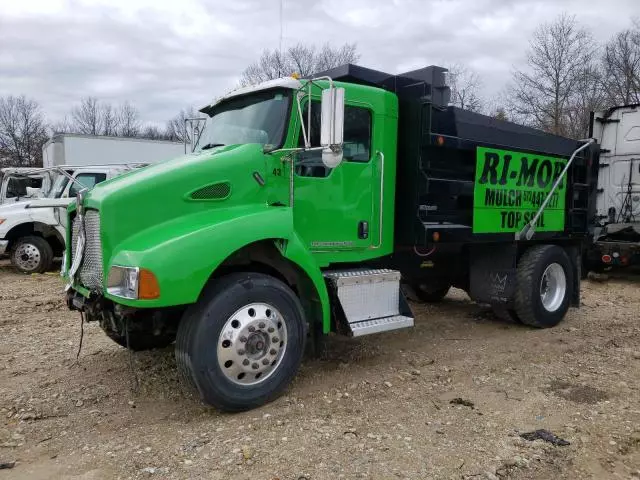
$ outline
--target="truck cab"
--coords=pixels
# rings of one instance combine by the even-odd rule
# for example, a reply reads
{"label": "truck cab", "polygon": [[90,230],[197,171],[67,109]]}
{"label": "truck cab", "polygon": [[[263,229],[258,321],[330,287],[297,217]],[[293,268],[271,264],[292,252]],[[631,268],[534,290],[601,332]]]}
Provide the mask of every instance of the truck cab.
{"label": "truck cab", "polygon": [[295,376],[308,338],[312,348],[328,333],[357,337],[414,326],[414,318],[400,283],[407,282],[424,300],[439,301],[452,285],[465,289],[473,298],[534,327],[550,327],[561,321],[570,306],[579,303],[579,251],[586,233],[587,201],[593,188],[589,159],[598,152],[592,141],[577,142],[450,107],[444,69],[434,66],[396,76],[348,64],[310,79],[283,78],[236,90],[201,109],[207,123],[192,153],[138,171],[79,193],[68,212],[66,270],[68,308],[83,312],[85,320],[98,322],[111,340],[134,351],[173,344],[181,378],[207,403],[228,411],[248,410],[277,397]]}
{"label": "truck cab", "polygon": [[601,146],[602,152],[600,156],[596,208],[593,225],[594,242],[587,251],[585,258],[588,268],[598,271],[614,267],[626,267],[640,264],[640,105],[624,105],[593,113],[591,125],[592,136],[597,139]]}
{"label": "truck cab", "polygon": [[17,202],[40,197],[47,195],[56,174],[48,169],[23,167],[7,168],[0,169],[0,204]]}

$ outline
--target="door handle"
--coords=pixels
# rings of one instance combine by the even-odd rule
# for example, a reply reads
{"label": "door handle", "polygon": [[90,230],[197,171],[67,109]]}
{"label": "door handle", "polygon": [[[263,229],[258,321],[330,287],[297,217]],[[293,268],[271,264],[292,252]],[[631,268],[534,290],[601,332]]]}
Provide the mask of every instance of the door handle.
{"label": "door handle", "polygon": [[360,221],[358,224],[358,238],[361,239],[367,239],[369,235],[369,225],[367,221]]}

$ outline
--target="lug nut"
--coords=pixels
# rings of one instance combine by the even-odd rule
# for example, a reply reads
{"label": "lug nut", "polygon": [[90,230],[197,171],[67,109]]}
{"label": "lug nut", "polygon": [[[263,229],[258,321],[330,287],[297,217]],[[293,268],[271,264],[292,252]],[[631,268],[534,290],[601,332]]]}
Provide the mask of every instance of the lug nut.
{"label": "lug nut", "polygon": [[264,322],[260,322],[259,324],[259,328],[263,329],[264,327],[265,329],[266,324]]}
{"label": "lug nut", "polygon": [[257,363],[253,363],[252,366],[253,369],[256,370],[259,368],[259,364]]}
{"label": "lug nut", "polygon": [[272,339],[273,344],[274,343],[278,343],[280,341],[279,338],[274,336]]}
{"label": "lug nut", "polygon": [[269,364],[269,360],[265,358],[262,360],[262,364],[264,365],[268,365]]}
{"label": "lug nut", "polygon": [[268,330],[269,333],[272,333],[276,330],[272,327],[269,327]]}
{"label": "lug nut", "polygon": [[254,326],[250,326],[248,329],[249,332],[253,332],[255,331],[255,327]]}
{"label": "lug nut", "polygon": [[248,339],[244,336],[241,336],[239,339],[240,342],[245,343],[247,340]]}
{"label": "lug nut", "polygon": [[243,363],[244,366],[248,366],[250,363],[251,362],[247,359],[244,359],[242,363]]}
{"label": "lug nut", "polygon": [[276,349],[271,349],[269,353],[271,354],[269,355],[276,355],[277,352]]}
{"label": "lug nut", "polygon": [[241,350],[243,349],[237,351],[238,355],[243,355],[245,354],[245,350]]}

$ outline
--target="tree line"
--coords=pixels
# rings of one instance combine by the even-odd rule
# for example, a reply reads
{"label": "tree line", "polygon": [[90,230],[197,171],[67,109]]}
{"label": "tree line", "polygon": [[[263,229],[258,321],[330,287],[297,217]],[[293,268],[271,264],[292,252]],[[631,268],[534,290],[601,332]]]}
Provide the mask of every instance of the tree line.
{"label": "tree line", "polygon": [[[540,25],[530,39],[523,68],[514,68],[509,82],[495,98],[483,98],[483,81],[480,75],[470,67],[460,64],[448,65],[448,82],[451,89],[451,104],[459,107],[538,128],[551,133],[576,138],[587,136],[590,112],[618,105],[640,103],[640,20],[634,20],[629,27],[617,33],[602,45],[596,43],[591,32],[579,24],[575,17],[564,14],[554,20]],[[202,116],[192,107],[183,109],[161,127],[142,122],[137,108],[128,102],[117,105],[91,97],[82,98],[79,104],[73,107],[63,121],[51,124],[47,122],[43,110],[37,102],[24,96],[0,97],[0,166],[36,166],[42,163],[42,146],[53,133],[76,133],[180,141],[191,141],[184,119]],[[265,50],[257,61],[249,65],[240,76],[239,87],[245,86],[296,73],[304,77],[346,63],[356,63],[359,58],[356,44],[345,44],[336,48],[327,43],[321,47],[298,44],[283,50]]]}

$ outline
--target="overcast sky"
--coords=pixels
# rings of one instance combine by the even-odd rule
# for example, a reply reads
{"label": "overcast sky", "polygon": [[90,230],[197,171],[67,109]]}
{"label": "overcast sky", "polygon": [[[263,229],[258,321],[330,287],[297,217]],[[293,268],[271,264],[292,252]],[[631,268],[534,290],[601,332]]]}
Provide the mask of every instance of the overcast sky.
{"label": "overcast sky", "polygon": [[[82,96],[90,95],[114,102],[130,101],[138,107],[144,120],[162,123],[186,105],[201,106],[236,85],[243,69],[260,55],[263,48],[278,48],[280,32],[280,0],[0,0],[0,95],[24,94],[40,102],[50,120],[60,120]],[[509,79],[512,67],[523,66],[529,35],[539,23],[552,20],[563,11],[574,15],[600,42],[631,24],[631,17],[640,15],[640,0],[439,0],[283,0],[283,24],[284,46],[301,42],[315,44],[357,42],[361,65],[394,73],[399,73],[431,64],[463,63],[473,67],[482,77],[487,96],[500,91]]]}

